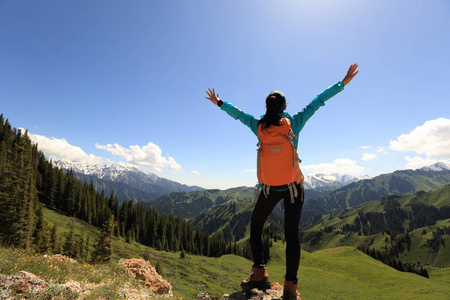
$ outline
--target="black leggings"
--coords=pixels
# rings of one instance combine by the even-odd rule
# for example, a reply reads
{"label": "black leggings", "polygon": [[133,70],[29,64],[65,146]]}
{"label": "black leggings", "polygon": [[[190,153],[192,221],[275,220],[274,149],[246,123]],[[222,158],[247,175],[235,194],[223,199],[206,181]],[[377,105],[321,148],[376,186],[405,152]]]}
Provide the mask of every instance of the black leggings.
{"label": "black leggings", "polygon": [[261,192],[253,211],[251,219],[251,228],[250,243],[255,267],[265,267],[263,248],[262,231],[264,224],[278,202],[284,198],[284,205],[285,215],[284,226],[286,245],[286,280],[297,282],[297,272],[299,267],[300,255],[299,222],[303,204],[304,194],[302,185],[296,185],[298,195],[292,204],[289,190],[280,192],[271,189],[267,197]]}

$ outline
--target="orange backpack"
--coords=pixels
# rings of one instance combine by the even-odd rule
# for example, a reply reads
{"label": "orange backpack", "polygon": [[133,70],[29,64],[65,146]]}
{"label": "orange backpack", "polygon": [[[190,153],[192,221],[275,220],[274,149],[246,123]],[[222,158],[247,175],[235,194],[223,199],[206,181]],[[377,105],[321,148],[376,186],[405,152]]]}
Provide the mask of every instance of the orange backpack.
{"label": "orange backpack", "polygon": [[286,118],[280,118],[280,126],[271,126],[263,130],[261,124],[258,128],[258,137],[257,172],[258,182],[259,186],[263,185],[263,192],[268,194],[270,187],[277,187],[281,186],[288,187],[291,192],[291,198],[293,198],[291,188],[303,180],[303,175],[300,169],[299,164],[301,161],[298,156],[296,148],[293,139],[295,136],[293,133],[290,121]]}

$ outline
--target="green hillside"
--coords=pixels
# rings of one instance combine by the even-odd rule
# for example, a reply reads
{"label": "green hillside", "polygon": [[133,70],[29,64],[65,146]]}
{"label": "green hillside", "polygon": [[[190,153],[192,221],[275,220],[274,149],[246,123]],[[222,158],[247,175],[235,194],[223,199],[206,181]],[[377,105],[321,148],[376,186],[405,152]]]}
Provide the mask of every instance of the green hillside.
{"label": "green hillside", "polygon": [[[315,299],[390,299],[447,299],[450,292],[450,285],[446,284],[450,277],[450,269],[429,268],[431,275],[429,279],[414,274],[397,271],[379,262],[351,247],[339,247],[310,253],[303,251],[299,271],[299,289],[302,300]],[[271,249],[272,259],[267,266],[272,279],[281,281],[284,271],[284,245],[275,242]]]}
{"label": "green hillside", "polygon": [[[321,221],[320,216],[345,209],[350,209],[366,202],[377,200],[388,195],[402,195],[414,193],[421,191],[430,191],[442,188],[450,183],[450,171],[404,170],[387,174],[383,174],[371,179],[357,181],[319,198],[312,198],[308,193],[313,191],[306,190],[306,200],[303,208],[301,222],[304,227],[308,227]],[[240,187],[227,190],[212,190],[182,193],[173,193],[157,198],[147,204],[161,213],[171,214],[192,220],[204,230],[210,233],[218,233],[236,240],[242,238],[242,230],[236,230],[235,224],[237,220],[251,213],[252,206],[246,203],[251,203],[254,197],[254,189],[246,187]],[[282,229],[281,221],[283,214],[277,207],[272,215],[271,223],[275,226],[275,230]],[[440,199],[445,199],[445,195],[434,195]],[[437,207],[442,204],[436,203]],[[235,205],[239,206],[236,211]]]}
{"label": "green hillside", "polygon": [[450,244],[450,186],[430,192],[419,192],[405,196],[388,196],[376,201],[366,202],[353,209],[349,209],[324,215],[318,224],[304,231],[302,241],[303,247],[312,251],[342,246],[364,246],[387,252],[403,261],[441,267],[450,267],[450,252],[445,247]]}
{"label": "green hillside", "polygon": [[219,206],[230,201],[234,201],[242,203],[245,202],[251,202],[255,194],[255,190],[247,187],[239,187],[225,190],[218,190],[216,189],[212,190],[176,193],[171,193],[157,198],[147,203],[151,207],[158,210],[161,214],[164,213],[170,214],[181,217],[185,219],[190,219],[195,217],[211,208]]}
{"label": "green hillside", "polygon": [[[193,299],[201,292],[207,291],[214,299],[220,299],[223,294],[239,291],[240,280],[248,276],[252,262],[244,258],[233,255],[225,255],[218,258],[190,255],[180,259],[180,252],[166,252],[143,246],[135,242],[127,243],[121,238],[114,238],[114,261],[106,265],[96,265],[80,264],[80,266],[65,266],[61,263],[55,263],[53,268],[43,268],[44,261],[35,255],[29,256],[22,252],[16,255],[7,249],[0,249],[3,258],[0,262],[1,273],[12,274],[20,270],[40,273],[43,278],[53,278],[62,282],[72,279],[80,281],[84,279],[84,285],[91,282],[100,283],[105,278],[108,287],[95,292],[98,297],[104,296],[113,297],[119,288],[119,284],[137,286],[128,280],[114,264],[120,258],[143,257],[159,267],[161,273],[173,286],[174,298]],[[399,272],[379,262],[351,247],[339,247],[310,253],[303,251],[299,271],[299,290],[303,300],[332,299],[445,299],[450,292],[450,268],[429,268],[430,279],[409,273]],[[46,209],[44,215],[49,223],[58,225],[63,232],[69,232],[71,223],[77,235],[84,230],[88,234],[96,237],[97,229],[83,222],[61,215]],[[285,245],[281,242],[273,242],[268,269],[272,282],[277,281],[282,283],[285,269]]]}
{"label": "green hillside", "polygon": [[335,191],[324,197],[308,199],[305,203],[302,216],[302,222],[310,223],[316,216],[330,213],[332,211],[345,209],[355,207],[364,202],[377,200],[388,195],[402,195],[411,194],[420,191],[430,192],[450,184],[450,170],[435,171],[418,169],[419,170],[402,170],[387,174],[382,174],[371,179],[361,180],[350,184]]}
{"label": "green hillside", "polygon": [[[400,272],[377,261],[351,247],[338,247],[312,252],[302,251],[302,255],[299,272],[299,289],[304,299],[423,299],[431,295],[436,296],[432,299],[446,299],[445,295],[450,294],[450,286],[446,285],[450,280],[450,268],[428,268],[430,279],[409,273]],[[225,293],[231,293],[239,290],[240,281],[249,274],[252,262],[242,257],[234,255],[227,255],[217,258],[192,255],[187,255],[185,259],[180,259],[180,252],[166,252],[143,246],[135,242],[131,243],[126,243],[123,238],[114,238],[114,247],[115,261],[121,258],[144,257],[149,260],[155,265],[160,264],[165,278],[174,285],[174,296],[192,300],[199,292],[207,291],[211,296],[219,298]],[[273,242],[273,247],[270,248],[271,256],[268,266],[272,281],[282,282],[285,269],[285,245],[281,242]],[[47,209],[44,214],[50,223],[56,222],[63,231],[69,232],[69,225],[73,222],[76,232],[81,232],[84,226],[88,226],[86,231],[95,236],[97,229],[82,222],[58,214]],[[450,220],[446,220],[434,225],[437,227]],[[383,290],[383,295],[379,295],[379,289]]]}

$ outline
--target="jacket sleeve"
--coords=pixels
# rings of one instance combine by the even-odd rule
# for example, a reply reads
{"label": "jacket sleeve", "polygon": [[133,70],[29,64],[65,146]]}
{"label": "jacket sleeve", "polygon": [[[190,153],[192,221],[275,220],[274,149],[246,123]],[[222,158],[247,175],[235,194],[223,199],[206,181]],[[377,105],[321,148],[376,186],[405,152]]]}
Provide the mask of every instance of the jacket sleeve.
{"label": "jacket sleeve", "polygon": [[258,122],[260,120],[249,114],[239,109],[232,104],[228,102],[224,101],[220,108],[233,118],[240,121],[245,125],[249,127],[256,136],[258,135]]}
{"label": "jacket sleeve", "polygon": [[329,87],[316,96],[305,108],[296,114],[292,116],[293,122],[292,126],[293,128],[294,134],[298,135],[298,134],[302,129],[308,120],[320,107],[325,105],[325,101],[326,101],[337,94],[343,90],[345,85],[340,81]]}

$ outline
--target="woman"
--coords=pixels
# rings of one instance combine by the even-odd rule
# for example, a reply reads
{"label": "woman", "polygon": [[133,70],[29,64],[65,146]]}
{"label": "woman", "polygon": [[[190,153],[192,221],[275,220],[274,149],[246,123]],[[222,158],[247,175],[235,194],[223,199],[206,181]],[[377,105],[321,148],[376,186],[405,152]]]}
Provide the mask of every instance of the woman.
{"label": "woman", "polygon": [[[254,263],[252,267],[253,272],[250,277],[242,281],[241,286],[245,292],[254,288],[261,290],[271,289],[270,283],[264,260],[262,237],[262,230],[265,222],[278,202],[284,198],[285,219],[284,224],[286,247],[286,271],[284,285],[283,300],[297,299],[297,285],[298,279],[297,274],[300,258],[299,224],[303,201],[303,183],[300,179],[292,183],[296,192],[294,197],[292,190],[286,186],[279,186],[263,188],[265,192],[261,192],[252,213],[251,221],[250,244]],[[352,64],[343,80],[336,83],[319,94],[301,111],[292,116],[285,112],[286,106],[286,99],[283,93],[279,91],[273,91],[266,97],[266,113],[260,120],[240,110],[228,102],[220,100],[214,89],[208,89],[206,98],[226,112],[235,119],[239,120],[245,125],[249,127],[256,136],[264,130],[268,130],[283,126],[289,126],[292,130],[295,148],[298,144],[298,135],[308,120],[320,106],[324,106],[326,101],[343,90],[345,85],[349,83],[359,71],[356,70],[358,65]]]}

